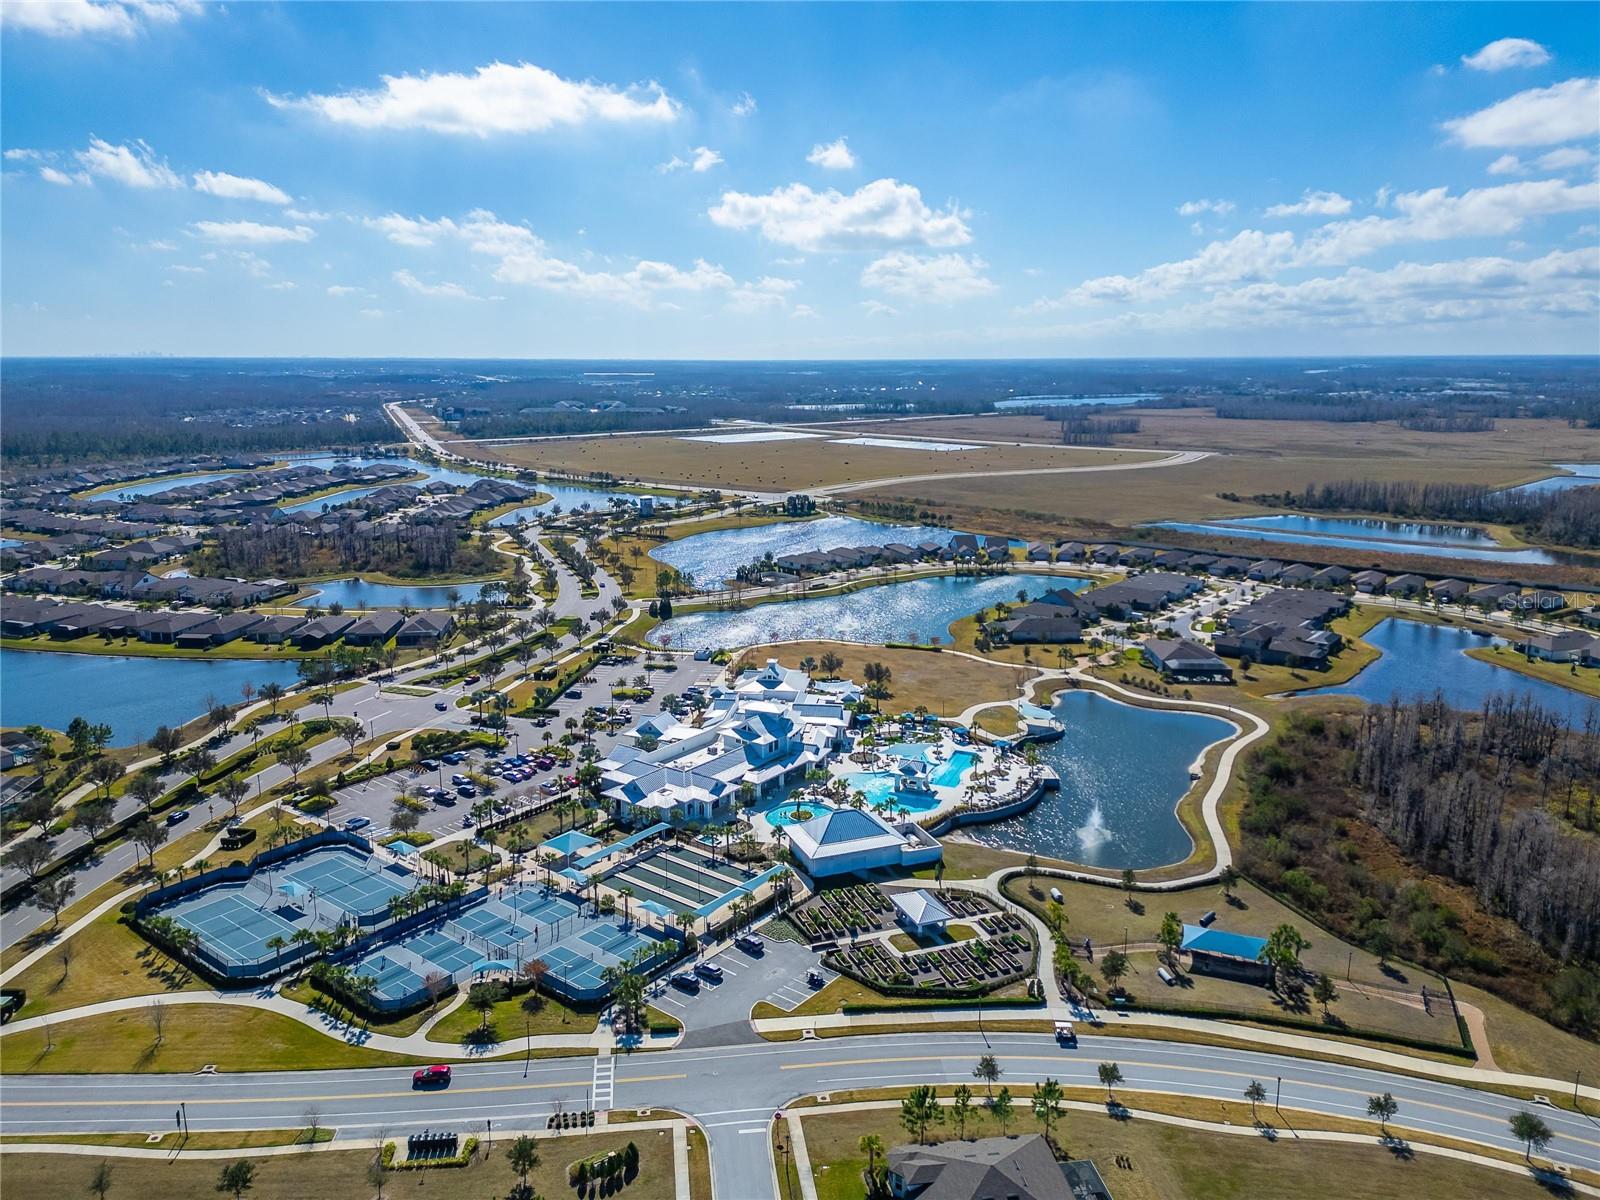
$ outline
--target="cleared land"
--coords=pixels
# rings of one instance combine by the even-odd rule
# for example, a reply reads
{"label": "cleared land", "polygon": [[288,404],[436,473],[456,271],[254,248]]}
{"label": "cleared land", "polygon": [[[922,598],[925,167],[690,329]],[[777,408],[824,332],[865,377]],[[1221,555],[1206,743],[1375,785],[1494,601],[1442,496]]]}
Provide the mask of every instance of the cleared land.
{"label": "cleared land", "polygon": [[[620,477],[683,485],[785,491],[908,475],[1077,466],[1104,466],[1150,459],[1148,452],[1043,446],[1032,448],[989,446],[959,451],[929,451],[837,444],[830,438],[734,444],[694,442],[672,435],[554,440],[498,445],[472,444],[472,452],[517,466],[579,474],[601,471]],[[838,437],[858,436],[854,428]]]}
{"label": "cleared land", "polygon": [[[1401,1195],[1539,1197],[1551,1194],[1530,1179],[1422,1155],[1408,1158],[1376,1146],[1341,1146],[1297,1142],[1287,1135],[1276,1138],[1228,1136],[1071,1111],[1057,1127],[1057,1139],[1076,1157],[1092,1157],[1118,1200],[1254,1200],[1325,1200],[1333,1180],[1341,1200],[1388,1200]],[[866,1156],[859,1150],[859,1138],[876,1133],[888,1148],[910,1142],[895,1109],[804,1116],[803,1127],[820,1200],[862,1200]],[[969,1136],[993,1136],[1000,1128],[976,1105],[965,1129]],[[1207,1105],[1206,1118],[1216,1120],[1225,1107],[1235,1124],[1249,1123],[1249,1105]],[[1023,1100],[1008,1127],[1010,1133],[1041,1131]],[[791,1160],[784,1200],[800,1200]],[[1117,1155],[1128,1155],[1132,1169],[1118,1169]],[[936,1136],[946,1139],[955,1133],[947,1121]],[[1267,1113],[1267,1119],[1283,1127],[1292,1122]]]}
{"label": "cleared land", "polygon": [[888,648],[822,641],[809,641],[751,648],[740,653],[734,671],[759,666],[772,657],[787,667],[797,667],[806,656],[818,659],[830,650],[845,661],[839,676],[861,680],[865,663],[878,662],[890,668],[889,697],[882,702],[884,711],[897,713],[924,706],[933,713],[952,717],[976,702],[1009,700],[1019,695],[1022,683],[1034,674],[1025,668],[983,664],[958,655],[931,651]]}
{"label": "cleared land", "polygon": [[[673,1161],[670,1132],[622,1129],[555,1139],[538,1139],[540,1163],[527,1178],[537,1195],[549,1197],[577,1196],[566,1177],[569,1164],[635,1143],[640,1151],[640,1174],[615,1196],[654,1200],[673,1195]],[[247,1195],[253,1200],[369,1200],[376,1193],[366,1174],[373,1152],[352,1150],[257,1158],[254,1183]],[[108,1195],[159,1197],[185,1200],[214,1199],[221,1162],[173,1159],[164,1155],[153,1159],[110,1159],[113,1185]],[[507,1161],[503,1141],[497,1135],[494,1150],[460,1169],[391,1172],[383,1184],[384,1197],[497,1196],[506,1194],[518,1180]],[[7,1153],[4,1160],[6,1190],[22,1197],[91,1196],[89,1183],[100,1160],[92,1156]]]}

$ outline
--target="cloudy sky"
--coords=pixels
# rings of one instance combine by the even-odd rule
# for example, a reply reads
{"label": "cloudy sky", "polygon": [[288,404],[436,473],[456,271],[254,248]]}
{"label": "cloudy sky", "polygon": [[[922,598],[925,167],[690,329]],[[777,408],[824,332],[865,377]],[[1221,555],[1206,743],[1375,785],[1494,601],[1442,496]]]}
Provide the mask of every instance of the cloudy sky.
{"label": "cloudy sky", "polygon": [[185,0],[0,5],[4,167],[0,231],[4,353],[569,357],[892,357],[1600,351],[1600,5],[1560,5],[670,6],[193,3]]}

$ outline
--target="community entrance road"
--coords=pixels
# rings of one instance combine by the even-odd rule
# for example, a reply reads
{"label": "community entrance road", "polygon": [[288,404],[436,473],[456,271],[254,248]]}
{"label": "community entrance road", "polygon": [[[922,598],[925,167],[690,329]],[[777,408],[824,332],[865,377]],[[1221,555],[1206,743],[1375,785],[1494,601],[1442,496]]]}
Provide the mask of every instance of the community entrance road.
{"label": "community entrance road", "polygon": [[[1508,1118],[1526,1104],[1494,1093],[1426,1079],[1253,1051],[1125,1037],[1083,1036],[1077,1050],[1062,1050],[1046,1035],[958,1033],[873,1036],[640,1053],[615,1060],[613,1108],[667,1108],[688,1114],[703,1125],[709,1138],[717,1196],[723,1200],[763,1200],[773,1193],[768,1131],[773,1114],[796,1097],[884,1086],[977,1084],[971,1072],[980,1054],[994,1053],[1003,1069],[1002,1083],[1027,1086],[1049,1075],[1070,1086],[1098,1088],[1097,1067],[1104,1060],[1120,1064],[1125,1092],[1158,1092],[1238,1101],[1250,1079],[1260,1080],[1283,1115],[1264,1114],[1289,1137],[1298,1111],[1365,1120],[1367,1097],[1387,1090],[1400,1105],[1394,1127],[1522,1154],[1522,1146],[1509,1133]],[[489,1120],[498,1132],[542,1127],[548,1114],[585,1108],[593,1099],[595,1058],[458,1065],[450,1088],[436,1092],[413,1091],[410,1068],[198,1076],[7,1076],[4,1130],[9,1137],[70,1132],[156,1132],[171,1129],[181,1104],[194,1131],[303,1127],[313,1107],[321,1123],[351,1137],[394,1136],[426,1127],[482,1131]],[[1600,1171],[1600,1124],[1579,1114],[1544,1107],[1539,1113],[1555,1133],[1547,1155],[1558,1163]]]}

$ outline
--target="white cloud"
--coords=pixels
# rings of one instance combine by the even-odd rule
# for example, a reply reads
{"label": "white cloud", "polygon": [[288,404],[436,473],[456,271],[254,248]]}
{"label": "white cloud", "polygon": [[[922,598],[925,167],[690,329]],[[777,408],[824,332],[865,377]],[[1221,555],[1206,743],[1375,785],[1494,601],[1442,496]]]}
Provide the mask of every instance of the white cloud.
{"label": "white cloud", "polygon": [[331,285],[326,288],[326,293],[332,297],[343,297],[360,293],[362,289],[356,287],[343,285]]}
{"label": "white cloud", "polygon": [[541,133],[557,127],[576,127],[591,123],[671,122],[681,107],[655,82],[620,89],[608,84],[564,79],[550,70],[524,62],[514,65],[495,61],[469,74],[446,72],[416,75],[383,76],[381,88],[301,97],[266,96],[273,106],[310,112],[334,123],[361,129],[423,129],[442,133],[486,137],[498,134]]}
{"label": "white cloud", "polygon": [[981,258],[954,253],[922,257],[903,251],[893,251],[867,265],[860,278],[862,286],[910,299],[938,302],[949,302],[966,299],[993,291],[996,285],[982,274],[987,265]]}
{"label": "white cloud", "polygon": [[1388,199],[1396,216],[1376,216],[1327,223],[1298,239],[1290,232],[1243,231],[1226,241],[1213,242],[1191,258],[1157,265],[1132,275],[1110,275],[1087,280],[1060,299],[1039,302],[1035,310],[1073,304],[1152,301],[1188,289],[1212,289],[1243,282],[1267,279],[1283,270],[1347,264],[1392,245],[1476,237],[1509,236],[1533,218],[1560,213],[1592,211],[1600,202],[1600,185],[1593,181],[1571,184],[1560,178],[1504,184],[1453,195],[1445,188],[1394,195]]}
{"label": "white cloud", "polygon": [[162,239],[153,239],[142,244],[138,248],[151,251],[164,252],[175,252],[179,249],[175,243]]}
{"label": "white cloud", "polygon": [[886,177],[867,184],[847,196],[834,189],[818,192],[800,182],[777,188],[765,196],[728,191],[707,213],[714,224],[730,229],[757,229],[767,240],[806,251],[862,249],[899,246],[952,247],[972,241],[965,212],[953,205],[943,210],[929,209],[917,187]]}
{"label": "white cloud", "polygon": [[403,269],[393,272],[393,279],[407,290],[415,294],[435,298],[470,300],[481,299],[460,284],[449,282],[434,284],[427,283],[415,276],[411,271]]}
{"label": "white cloud", "polygon": [[44,156],[39,150],[26,148],[11,148],[4,151],[3,156],[6,161],[40,161]]}
{"label": "white cloud", "polygon": [[395,213],[382,217],[365,219],[363,223],[369,228],[379,231],[396,244],[417,247],[432,245],[438,238],[458,232],[455,223],[447,218],[432,220],[407,218]]}
{"label": "white cloud", "polygon": [[1515,175],[1524,173],[1525,169],[1519,157],[1514,154],[1508,153],[1500,156],[1490,163],[1486,169],[1488,174],[1500,176],[1505,175]]}
{"label": "white cloud", "polygon": [[816,318],[819,314],[809,305],[802,304],[796,306],[790,313],[791,318],[796,319],[811,319]]}
{"label": "white cloud", "polygon": [[1338,193],[1329,191],[1314,191],[1307,189],[1302,195],[1302,199],[1296,203],[1272,205],[1264,211],[1268,217],[1282,217],[1298,215],[1333,216],[1343,216],[1351,210],[1352,202]]}
{"label": "white cloud", "polygon": [[899,310],[889,304],[873,299],[862,302],[862,306],[869,316],[875,316],[898,315]]}
{"label": "white cloud", "polygon": [[67,174],[54,167],[46,165],[40,167],[39,172],[41,178],[46,181],[61,186],[73,186],[77,184],[89,184],[91,180],[87,173]]}
{"label": "white cloud", "polygon": [[110,180],[137,189],[180,188],[184,186],[182,178],[168,167],[164,160],[158,160],[150,146],[143,141],[113,145],[98,137],[91,137],[89,148],[75,153],[74,157],[89,175]]}
{"label": "white cloud", "polygon": [[223,172],[200,171],[193,175],[194,188],[200,192],[228,199],[244,199],[285,206],[292,203],[292,198],[276,186],[259,179],[238,176]]}
{"label": "white cloud", "polygon": [[359,315],[366,318],[377,319],[384,317],[384,310],[373,308],[360,309]]}
{"label": "white cloud", "polygon": [[697,173],[702,173],[723,162],[723,157],[719,152],[701,145],[690,152],[691,157],[687,160],[675,155],[667,162],[662,164],[657,169],[663,173],[668,173],[687,168]]}
{"label": "white cloud", "polygon": [[296,289],[297,285],[291,281],[280,281],[267,285],[267,290],[280,291],[291,291]]}
{"label": "white cloud", "polygon": [[179,274],[198,275],[205,273],[205,269],[189,265],[175,264],[167,268],[168,271]]}
{"label": "white cloud", "polygon": [[1509,37],[1491,42],[1472,55],[1461,56],[1461,62],[1467,67],[1478,71],[1496,72],[1511,68],[1539,66],[1549,61],[1551,56],[1547,49],[1538,43],[1525,38]]}
{"label": "white cloud", "polygon": [[256,278],[262,278],[270,274],[272,268],[271,263],[251,250],[233,250],[228,252],[245,272]]}
{"label": "white cloud", "polygon": [[787,303],[787,295],[800,285],[794,280],[768,276],[747,285],[736,286],[729,292],[728,307],[734,311],[753,312],[784,308]]}
{"label": "white cloud", "polygon": [[1600,78],[1575,78],[1547,87],[1523,91],[1467,116],[1444,122],[1443,126],[1463,147],[1498,148],[1543,145],[1600,136]]}
{"label": "white cloud", "polygon": [[315,221],[320,222],[332,219],[330,214],[314,210],[303,210],[293,207],[284,209],[284,218],[296,221]]}
{"label": "white cloud", "polygon": [[1225,216],[1236,210],[1234,202],[1222,199],[1203,199],[1187,201],[1179,205],[1176,210],[1177,214],[1188,217],[1209,213],[1219,216]]}
{"label": "white cloud", "polygon": [[830,170],[845,170],[854,169],[858,164],[857,158],[849,148],[845,137],[841,137],[828,144],[819,143],[815,144],[805,160],[809,163]]}
{"label": "white cloud", "polygon": [[315,231],[304,225],[290,227],[246,221],[219,222],[215,221],[199,221],[192,226],[199,236],[213,242],[241,244],[266,244],[300,242],[307,242],[315,236]]}
{"label": "white cloud", "polygon": [[746,117],[754,114],[758,107],[756,100],[749,92],[743,92],[731,108],[732,115],[739,117]]}
{"label": "white cloud", "polygon": [[[545,242],[528,227],[504,222],[490,211],[476,210],[462,220],[406,218],[396,214],[364,222],[402,245],[427,246],[442,240],[460,240],[471,252],[496,260],[492,275],[498,281],[646,307],[658,305],[665,293],[732,292],[740,286],[724,269],[697,258],[689,268],[642,258],[626,271],[591,271],[551,254]],[[773,285],[767,280],[744,287],[770,291]]]}
{"label": "white cloud", "polygon": [[1586,148],[1573,146],[1558,148],[1545,153],[1536,160],[1537,167],[1542,170],[1558,171],[1587,166],[1594,161],[1594,153]]}
{"label": "white cloud", "polygon": [[0,6],[0,24],[55,37],[98,35],[130,37],[153,25],[171,24],[201,9],[198,0],[13,0]]}

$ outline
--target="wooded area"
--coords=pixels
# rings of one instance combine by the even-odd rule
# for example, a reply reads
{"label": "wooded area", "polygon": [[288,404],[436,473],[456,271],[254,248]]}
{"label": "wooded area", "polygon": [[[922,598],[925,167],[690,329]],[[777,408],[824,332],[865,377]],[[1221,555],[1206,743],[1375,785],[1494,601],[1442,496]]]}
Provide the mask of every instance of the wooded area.
{"label": "wooded area", "polygon": [[1379,954],[1395,954],[1476,983],[1577,1032],[1592,1033],[1600,1024],[1600,845],[1592,834],[1600,775],[1600,733],[1593,719],[1579,730],[1529,701],[1495,697],[1479,713],[1457,713],[1438,700],[1370,707],[1360,715],[1297,716],[1275,741],[1254,754],[1245,772],[1251,795],[1241,821],[1245,871],[1317,915],[1318,921]]}

